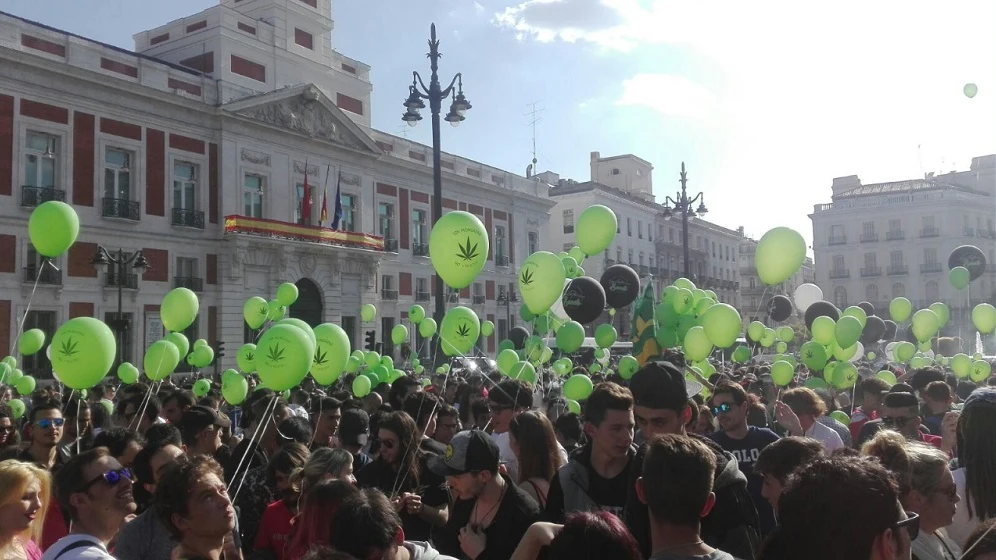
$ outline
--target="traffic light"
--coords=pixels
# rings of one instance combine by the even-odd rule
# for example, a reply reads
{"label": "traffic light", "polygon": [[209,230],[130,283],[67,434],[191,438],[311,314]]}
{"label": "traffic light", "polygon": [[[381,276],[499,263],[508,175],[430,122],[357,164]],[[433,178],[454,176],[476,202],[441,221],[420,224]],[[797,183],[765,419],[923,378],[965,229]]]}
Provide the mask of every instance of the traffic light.
{"label": "traffic light", "polygon": [[215,345],[214,351],[215,349],[214,355],[216,360],[225,356],[224,346],[226,344],[222,341],[216,341],[214,347]]}
{"label": "traffic light", "polygon": [[370,351],[374,351],[376,348],[376,330],[368,330],[365,334],[365,346],[366,350]]}

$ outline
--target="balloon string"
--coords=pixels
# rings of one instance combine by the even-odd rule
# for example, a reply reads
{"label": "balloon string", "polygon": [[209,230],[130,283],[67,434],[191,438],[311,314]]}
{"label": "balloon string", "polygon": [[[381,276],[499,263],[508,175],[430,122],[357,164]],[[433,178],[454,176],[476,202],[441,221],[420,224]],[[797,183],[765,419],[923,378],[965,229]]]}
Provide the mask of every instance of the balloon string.
{"label": "balloon string", "polygon": [[138,411],[129,424],[129,430],[137,430],[137,428],[140,424],[140,421],[144,414],[147,406],[151,399],[152,393],[155,387],[155,380],[150,385],[140,404]]}
{"label": "balloon string", "polygon": [[27,316],[30,311],[32,302],[46,266],[51,266],[55,269],[58,270],[51,262],[49,258],[44,258],[37,274],[24,312],[20,320],[17,332],[11,346],[9,354],[13,355],[20,337],[22,335]]}
{"label": "balloon string", "polygon": [[[262,438],[262,434],[267,427],[268,415],[272,413],[277,401],[277,396],[275,395],[267,405],[257,425],[257,427],[250,439],[246,449],[238,464],[233,478],[229,483],[227,489],[230,492],[235,480],[235,476],[241,471],[246,458],[254,452]],[[234,503],[237,496],[240,491],[246,475],[249,469],[247,467],[242,474],[239,486],[235,494],[231,496],[231,501]],[[256,441],[256,447],[253,446]]]}

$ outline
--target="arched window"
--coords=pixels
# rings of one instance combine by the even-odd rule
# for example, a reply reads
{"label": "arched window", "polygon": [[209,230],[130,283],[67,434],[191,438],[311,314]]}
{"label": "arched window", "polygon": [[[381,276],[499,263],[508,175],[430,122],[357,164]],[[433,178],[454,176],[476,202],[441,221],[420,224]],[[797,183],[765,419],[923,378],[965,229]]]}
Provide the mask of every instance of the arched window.
{"label": "arched window", "polygon": [[905,297],[905,286],[902,282],[897,282],[892,285],[892,291],[891,298]]}
{"label": "arched window", "polygon": [[847,296],[846,289],[842,286],[838,286],[834,288],[834,305],[839,309],[843,309],[847,307]]}
{"label": "arched window", "polygon": [[927,282],[925,286],[925,298],[929,304],[935,302],[939,299],[939,290],[937,282],[932,280]]}
{"label": "arched window", "polygon": [[879,296],[879,292],[878,288],[876,284],[868,284],[866,290],[865,301],[872,303],[878,302]]}

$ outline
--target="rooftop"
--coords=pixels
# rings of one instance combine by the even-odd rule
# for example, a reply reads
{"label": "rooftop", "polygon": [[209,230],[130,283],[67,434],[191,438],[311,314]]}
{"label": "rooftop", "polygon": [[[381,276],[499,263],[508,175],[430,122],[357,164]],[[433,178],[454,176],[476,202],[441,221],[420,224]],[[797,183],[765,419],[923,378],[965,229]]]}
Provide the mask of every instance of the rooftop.
{"label": "rooftop", "polygon": [[940,181],[932,178],[916,179],[861,185],[835,195],[834,198],[842,198],[884,194],[909,193],[928,190],[943,189],[949,189],[972,193],[978,193],[978,191],[962,186]]}

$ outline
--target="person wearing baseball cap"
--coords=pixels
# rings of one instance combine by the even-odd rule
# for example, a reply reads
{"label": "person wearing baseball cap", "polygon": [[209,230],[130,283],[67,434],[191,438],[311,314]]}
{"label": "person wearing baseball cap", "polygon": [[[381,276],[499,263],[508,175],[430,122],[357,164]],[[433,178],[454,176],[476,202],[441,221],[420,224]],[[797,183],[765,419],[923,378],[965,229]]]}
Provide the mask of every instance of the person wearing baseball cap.
{"label": "person wearing baseball cap", "polygon": [[192,406],[183,415],[178,426],[180,431],[184,449],[188,455],[203,455],[214,456],[222,444],[222,432],[220,428],[228,428],[232,425],[230,420],[209,407],[201,406]]}
{"label": "person wearing baseball cap", "polygon": [[[701,537],[705,543],[743,560],[753,560],[758,557],[760,549],[760,522],[747,487],[747,478],[739,469],[736,458],[707,437],[687,433],[685,427],[691,418],[691,398],[702,390],[702,385],[685,377],[681,369],[671,361],[649,362],[635,373],[630,382],[630,389],[633,395],[635,422],[647,443],[664,434],[687,435],[703,444],[714,453],[715,463],[713,491],[716,497],[715,505],[709,514],[702,519]],[[639,498],[635,485],[641,474],[648,445],[644,442],[631,464],[630,479],[623,519],[640,545],[645,557],[650,557],[651,549],[648,507]],[[681,360],[683,356],[677,355],[674,359]]]}
{"label": "person wearing baseball cap", "polygon": [[454,499],[447,524],[435,532],[433,538],[441,553],[473,560],[493,560],[510,558],[530,525],[539,518],[540,511],[536,502],[522,490],[506,475],[499,472],[499,448],[486,432],[474,429],[460,432],[453,436],[444,455],[430,458],[428,465],[433,472],[446,478],[447,484]]}

